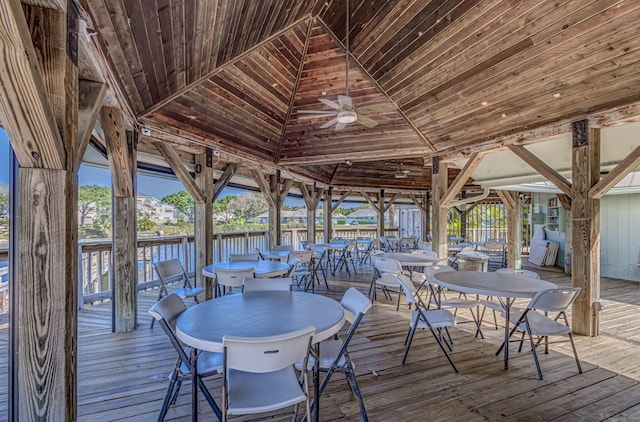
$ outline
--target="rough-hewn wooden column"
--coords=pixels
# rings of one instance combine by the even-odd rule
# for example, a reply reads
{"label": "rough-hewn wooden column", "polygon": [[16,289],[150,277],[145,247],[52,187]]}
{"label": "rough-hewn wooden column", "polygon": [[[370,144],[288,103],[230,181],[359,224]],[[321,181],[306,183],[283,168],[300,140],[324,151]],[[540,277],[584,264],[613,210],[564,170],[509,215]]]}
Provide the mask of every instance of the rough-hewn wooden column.
{"label": "rough-hewn wooden column", "polygon": [[195,182],[202,196],[202,201],[196,201],[194,205],[194,213],[195,217],[194,228],[194,249],[195,257],[194,262],[195,266],[194,271],[196,285],[205,286],[205,299],[213,298],[213,284],[212,280],[206,281],[206,277],[202,275],[202,268],[207,265],[213,264],[213,241],[214,237],[213,228],[213,188],[214,182],[212,150],[208,147],[205,154],[198,154],[195,158]]}
{"label": "rough-hewn wooden column", "polygon": [[324,221],[323,230],[323,234],[324,242],[327,243],[331,240],[332,236],[332,214],[333,210],[332,201],[332,188],[330,187],[324,192],[323,209],[324,207],[323,213]]}
{"label": "rough-hewn wooden column", "polygon": [[281,208],[293,183],[292,179],[285,180],[281,185],[279,173],[271,175],[268,184],[262,172],[253,169],[254,177],[269,207],[269,247],[271,249],[275,245],[281,244]]}
{"label": "rough-hewn wooden column", "polygon": [[315,243],[316,235],[315,221],[316,217],[316,210],[320,200],[321,200],[325,189],[314,187],[316,186],[310,187],[303,183],[299,183],[299,187],[304,199],[307,211],[307,240],[312,243]]}
{"label": "rough-hewn wooden column", "polygon": [[440,163],[438,156],[433,157],[432,172],[432,191],[433,195],[432,202],[432,249],[440,258],[444,258],[448,256],[447,247],[448,243],[447,234],[447,214],[448,210],[446,206],[441,206],[442,198],[447,189],[448,181],[448,163]]}
{"label": "rough-hewn wooden column", "polygon": [[101,120],[109,161],[112,176],[113,196],[112,219],[112,264],[111,268],[113,311],[113,331],[118,332],[126,332],[133,331],[137,324],[137,240],[135,184],[136,176],[135,150],[136,146],[132,136],[126,134],[121,110],[113,107],[103,107],[101,111]]}
{"label": "rough-hewn wooden column", "polygon": [[[558,199],[565,211],[565,221],[568,222],[565,226],[565,249],[564,253],[565,265],[564,267],[565,273],[569,274],[571,273],[571,269],[572,241],[571,229],[572,225],[572,198],[564,194],[556,194]],[[566,265],[567,262],[570,265]]]}
{"label": "rough-hewn wooden column", "polygon": [[507,267],[521,269],[522,230],[522,202],[517,192],[513,192],[496,190],[504,205],[507,212],[507,227],[508,225],[507,240],[508,244],[507,251]]}
{"label": "rough-hewn wooden column", "polygon": [[77,34],[77,15],[71,3],[67,14],[66,1],[58,11],[23,5],[17,0],[0,1],[0,120],[7,131],[19,163],[17,178],[13,178],[17,191],[11,223],[15,238],[10,253],[15,290],[15,313],[10,321],[11,336],[18,341],[11,343],[11,368],[18,373],[17,384],[12,382],[10,394],[18,398],[10,408],[9,419],[25,421],[48,420],[72,421],[76,419],[77,288],[77,177],[76,173],[78,101],[77,46],[73,41]]}
{"label": "rough-hewn wooden column", "polygon": [[399,193],[394,194],[389,200],[389,201],[385,206],[384,197],[384,190],[381,190],[378,199],[378,205],[373,200],[365,191],[361,191],[361,194],[363,197],[369,204],[374,211],[376,211],[378,220],[378,227],[377,231],[379,236],[384,236],[385,231],[384,220],[384,215],[395,202],[400,195]]}
{"label": "rough-hewn wooden column", "polygon": [[572,310],[572,326],[574,332],[591,336],[598,335],[598,314],[594,306],[594,302],[599,299],[600,291],[600,206],[599,199],[589,199],[589,191],[598,183],[600,175],[600,130],[595,128],[589,128],[587,120],[582,120],[573,123],[572,183],[573,191],[571,228],[572,244],[572,283],[574,287],[579,287],[583,290],[574,303]]}
{"label": "rough-hewn wooden column", "polygon": [[421,240],[426,241],[428,240],[427,236],[430,231],[430,202],[428,198],[428,193],[422,196],[421,201],[413,194],[409,194],[409,197],[417,208],[421,211],[421,215],[422,235]]}

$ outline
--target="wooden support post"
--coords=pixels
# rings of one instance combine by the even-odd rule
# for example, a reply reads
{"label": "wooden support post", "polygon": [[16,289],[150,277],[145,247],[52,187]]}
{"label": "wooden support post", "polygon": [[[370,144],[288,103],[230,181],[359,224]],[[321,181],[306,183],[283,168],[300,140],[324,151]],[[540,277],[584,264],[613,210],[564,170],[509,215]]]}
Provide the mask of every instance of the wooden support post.
{"label": "wooden support post", "polygon": [[331,240],[332,236],[332,215],[333,211],[332,198],[332,188],[330,187],[325,191],[324,198],[324,223],[323,232],[324,242],[327,243]]}
{"label": "wooden support post", "polygon": [[423,228],[423,241],[428,241],[431,234],[431,202],[429,192],[424,195],[423,204],[424,211],[423,214],[423,222],[422,220]]}
{"label": "wooden support post", "polygon": [[135,181],[136,174],[135,151],[135,143],[132,137],[126,137],[124,123],[121,110],[113,107],[103,107],[101,111],[101,119],[112,177],[113,193],[112,267],[113,307],[113,328],[115,332],[127,332],[132,331],[136,328],[137,320],[137,279],[136,214]]}
{"label": "wooden support post", "polygon": [[274,245],[281,244],[281,237],[282,233],[281,228],[281,208],[283,203],[287,196],[290,189],[293,184],[293,179],[286,180],[281,184],[279,178],[279,174],[270,175],[270,181],[268,184],[262,172],[258,170],[253,170],[254,177],[269,207],[269,249],[273,248]]}
{"label": "wooden support post", "polygon": [[587,120],[582,120],[573,123],[573,139],[572,172],[573,191],[571,228],[572,244],[572,283],[574,287],[579,287],[583,290],[574,303],[572,309],[572,327],[574,332],[590,336],[598,336],[599,315],[593,303],[600,297],[600,199],[589,199],[589,191],[599,183],[600,169],[600,130],[595,128],[589,128]]}
{"label": "wooden support post", "polygon": [[54,10],[22,5],[18,0],[0,1],[0,120],[6,129],[19,162],[17,173],[13,180],[17,187],[13,209],[12,231],[16,234],[12,259],[12,270],[17,302],[11,306],[15,315],[10,319],[11,329],[11,365],[17,369],[17,383],[10,383],[10,396],[19,397],[10,408],[9,420],[76,420],[77,305],[78,301],[77,186],[76,170],[78,105],[77,46],[72,41],[78,17],[72,5]]}
{"label": "wooden support post", "polygon": [[519,269],[521,266],[522,232],[522,202],[517,192],[513,192],[496,190],[496,192],[501,199],[507,212],[507,227],[508,225],[507,240],[508,244],[507,251],[507,266],[510,268],[515,268]]}
{"label": "wooden support post", "polygon": [[448,254],[447,248],[448,244],[447,229],[447,216],[448,210],[446,206],[443,206],[441,201],[447,189],[448,179],[448,163],[440,163],[439,157],[433,156],[432,179],[432,191],[433,195],[432,202],[432,250],[441,258],[446,258]]}
{"label": "wooden support post", "polygon": [[556,194],[557,197],[560,203],[565,210],[565,221],[569,222],[565,226],[565,242],[564,255],[565,263],[564,270],[566,274],[571,274],[571,269],[572,241],[571,229],[572,227],[571,220],[572,222],[572,200],[569,196],[562,194]]}
{"label": "wooden support post", "polygon": [[384,219],[385,211],[384,194],[384,190],[381,189],[378,198],[378,202],[376,210],[378,215],[377,222],[377,230],[378,236],[385,236],[385,228]]}
{"label": "wooden support post", "polygon": [[194,229],[195,237],[194,241],[195,251],[195,283],[200,286],[204,286],[205,290],[205,300],[213,299],[213,283],[211,278],[204,277],[202,273],[202,268],[213,263],[213,188],[214,184],[213,179],[212,150],[208,147],[205,154],[198,154],[195,158],[196,168],[195,183],[204,200],[195,203],[195,225]]}
{"label": "wooden support post", "polygon": [[324,189],[315,187],[308,187],[305,183],[300,183],[299,187],[304,199],[307,211],[307,240],[312,243],[315,243],[316,235],[315,223],[316,215],[316,210],[324,192]]}
{"label": "wooden support post", "polygon": [[465,238],[466,238],[467,230],[467,219],[468,213],[467,208],[467,204],[461,204],[459,208],[460,230],[460,237]]}

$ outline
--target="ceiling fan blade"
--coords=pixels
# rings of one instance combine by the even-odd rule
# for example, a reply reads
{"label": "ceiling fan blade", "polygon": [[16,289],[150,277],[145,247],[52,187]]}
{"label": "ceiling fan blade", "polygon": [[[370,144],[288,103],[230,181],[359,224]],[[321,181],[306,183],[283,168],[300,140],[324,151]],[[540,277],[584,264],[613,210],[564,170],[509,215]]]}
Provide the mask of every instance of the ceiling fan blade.
{"label": "ceiling fan blade", "polygon": [[318,101],[336,110],[340,110],[340,105],[337,103],[331,100],[329,100],[325,98],[319,98]]}
{"label": "ceiling fan blade", "polygon": [[387,112],[396,111],[396,107],[394,104],[390,103],[385,103],[381,104],[378,104],[366,106],[358,107],[357,111],[363,113],[367,114],[370,113],[383,112]]}
{"label": "ceiling fan blade", "polygon": [[339,104],[342,109],[348,110],[352,110],[353,106],[351,97],[339,95],[338,100]]}
{"label": "ceiling fan blade", "polygon": [[338,122],[336,125],[335,129],[336,131],[344,129],[347,126],[345,125],[347,124],[343,123]]}
{"label": "ceiling fan blade", "polygon": [[319,110],[299,110],[298,109],[297,114],[308,114],[327,115],[335,115],[336,113],[335,111]]}
{"label": "ceiling fan blade", "polygon": [[375,127],[378,123],[374,120],[369,117],[359,113],[357,115],[357,121],[361,124],[369,128],[371,128]]}
{"label": "ceiling fan blade", "polygon": [[321,129],[327,128],[337,123],[337,117],[336,117],[332,119],[320,126]]}

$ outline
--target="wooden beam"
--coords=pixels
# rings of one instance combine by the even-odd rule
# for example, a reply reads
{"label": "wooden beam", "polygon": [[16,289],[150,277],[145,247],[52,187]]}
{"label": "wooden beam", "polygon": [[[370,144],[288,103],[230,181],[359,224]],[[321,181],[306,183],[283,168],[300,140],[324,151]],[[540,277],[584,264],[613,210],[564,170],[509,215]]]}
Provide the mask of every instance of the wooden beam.
{"label": "wooden beam", "polygon": [[316,210],[324,192],[325,189],[310,187],[303,183],[299,183],[298,186],[303,195],[307,211],[307,220],[306,224],[307,228],[307,240],[313,243],[315,242],[316,234],[315,226]]}
{"label": "wooden beam", "polygon": [[132,136],[126,136],[124,128],[121,109],[109,107],[103,107],[101,111],[101,118],[112,176],[113,194],[114,198],[112,212],[113,229],[112,242],[112,271],[114,311],[114,332],[129,332],[135,330],[137,323],[137,251],[136,244],[137,226],[136,222],[135,173],[136,168],[135,157],[135,142]]}
{"label": "wooden beam", "polygon": [[556,196],[564,209],[568,212],[571,211],[572,200],[569,196],[562,194],[556,194]]}
{"label": "wooden beam", "polygon": [[515,201],[513,197],[511,196],[510,192],[501,190],[495,190],[496,193],[499,197],[507,209],[510,210],[514,208],[515,206]]}
{"label": "wooden beam", "polygon": [[522,234],[522,202],[517,192],[513,192],[501,191],[507,201],[511,202],[511,205],[507,209],[507,224],[508,228],[507,235],[507,267],[519,269],[521,266]]}
{"label": "wooden beam", "polygon": [[201,268],[214,263],[213,250],[214,237],[213,228],[213,208],[212,204],[214,199],[213,167],[212,162],[212,149],[207,149],[204,154],[200,154],[196,155],[196,165],[199,170],[196,174],[194,183],[199,192],[203,193],[203,200],[196,203],[194,208],[195,220],[195,225],[194,229],[195,237],[194,241],[195,251],[195,283],[200,286],[204,286],[205,290],[205,300],[212,299],[214,295],[213,290],[213,279],[203,276]]}
{"label": "wooden beam", "polygon": [[565,194],[571,197],[573,195],[571,182],[569,182],[563,177],[548,165],[524,147],[523,146],[509,145],[509,149],[515,154],[543,176],[553,183]]}
{"label": "wooden beam", "polygon": [[448,211],[447,207],[441,205],[441,201],[447,189],[448,179],[448,164],[439,161],[439,157],[433,157],[432,184],[432,215],[432,250],[437,253],[438,257],[445,259],[448,255],[447,217]]}
{"label": "wooden beam", "polygon": [[409,197],[417,208],[423,213],[427,213],[427,212],[421,203],[415,196],[413,193],[409,193]]}
{"label": "wooden beam", "polygon": [[103,107],[101,110],[101,121],[112,175],[113,187],[113,194],[117,197],[133,197],[133,192],[132,173],[134,169],[130,168],[130,165],[125,134],[124,122],[121,109],[112,107]]}
{"label": "wooden beam", "polygon": [[23,0],[22,3],[28,5],[40,7],[49,9],[53,9],[59,11],[63,11],[67,10],[67,0]]}
{"label": "wooden beam", "polygon": [[[47,91],[44,80],[20,1],[16,0],[3,0],[0,4],[0,82],[0,120],[7,131],[12,145],[21,167],[60,169],[66,168],[66,153],[63,141]],[[61,48],[56,43],[61,38],[66,40],[66,31],[62,34],[48,33],[42,40],[51,39],[39,48],[48,51]],[[52,52],[52,57],[59,55]],[[63,55],[66,48],[62,47]]]}
{"label": "wooden beam", "polygon": [[600,199],[613,187],[632,171],[634,171],[640,164],[640,146],[638,146],[613,169],[589,190],[589,197],[593,199]]}
{"label": "wooden beam", "polygon": [[385,232],[384,215],[385,209],[384,190],[381,189],[378,198],[378,207],[376,208],[378,216],[378,222],[377,226],[378,236],[385,236]]}
{"label": "wooden beam", "polygon": [[201,203],[205,202],[205,194],[196,184],[193,177],[191,175],[187,170],[174,148],[167,143],[160,142],[156,142],[155,145],[176,175],[177,177],[192,197],[196,203]]}
{"label": "wooden beam", "polygon": [[331,186],[325,190],[324,197],[324,204],[323,202],[324,210],[324,221],[323,232],[324,242],[327,243],[331,240],[332,234],[332,215],[333,211],[332,202],[332,191]]}
{"label": "wooden beam", "polygon": [[293,185],[294,181],[293,179],[287,179],[282,186],[280,191],[279,194],[279,199],[281,202],[281,206],[284,201],[290,190]]}
{"label": "wooden beam", "polygon": [[600,129],[589,128],[586,120],[574,122],[572,161],[572,178],[574,190],[572,201],[571,239],[572,249],[572,285],[583,290],[572,305],[572,327],[574,332],[590,336],[598,336],[598,322],[599,316],[593,304],[600,298],[600,200],[589,198],[589,191],[599,182],[600,158]]}
{"label": "wooden beam", "polygon": [[384,207],[383,211],[382,212],[383,215],[388,211],[391,206],[401,195],[400,193],[395,193]]}
{"label": "wooden beam", "polygon": [[222,191],[228,184],[231,179],[237,172],[240,167],[240,163],[229,163],[220,178],[217,180],[213,186],[213,192],[212,201],[216,200]]}
{"label": "wooden beam", "polygon": [[335,212],[341,204],[352,192],[351,190],[344,192],[338,199],[335,203],[336,204],[332,204],[332,212]]}
{"label": "wooden beam", "polygon": [[255,180],[267,203],[270,208],[276,206],[274,199],[272,195],[270,186],[268,184],[262,171],[256,169],[252,169],[251,171],[253,175],[254,180]]}
{"label": "wooden beam", "polygon": [[286,116],[282,126],[281,134],[275,154],[273,162],[277,164],[280,158],[283,144],[286,136],[286,132],[292,113],[298,88],[301,78],[305,63],[312,32],[314,18],[309,17],[307,23],[308,26],[304,45],[300,59],[293,88],[292,89]]}
{"label": "wooden beam", "polygon": [[448,188],[439,201],[441,206],[448,206],[455,196],[465,184],[479,165],[483,157],[480,153],[475,153],[470,156],[468,161]]}
{"label": "wooden beam", "polygon": [[77,172],[82,162],[83,157],[88,146],[90,138],[107,90],[106,84],[87,80],[80,80],[78,98],[79,103],[77,136],[78,142],[77,154],[75,166]]}
{"label": "wooden beam", "polygon": [[365,191],[361,191],[361,195],[376,212],[379,212],[378,206],[375,203],[369,196]]}

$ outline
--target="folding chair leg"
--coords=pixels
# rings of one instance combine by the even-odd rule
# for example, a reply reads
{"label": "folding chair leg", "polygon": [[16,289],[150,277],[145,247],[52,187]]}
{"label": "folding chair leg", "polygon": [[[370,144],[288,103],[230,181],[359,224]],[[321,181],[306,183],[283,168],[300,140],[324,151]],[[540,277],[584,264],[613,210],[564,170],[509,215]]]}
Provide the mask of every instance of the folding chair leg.
{"label": "folding chair leg", "polygon": [[533,340],[533,338],[528,321],[525,318],[525,322],[526,330],[528,334],[531,346],[532,353],[534,358],[539,379],[542,380],[543,378],[538,358],[536,348],[536,346]]}
{"label": "folding chair leg", "polygon": [[198,386],[203,395],[208,403],[212,409],[218,420],[222,420],[222,414],[219,408],[212,397],[199,375],[198,378]]}
{"label": "folding chair leg", "polygon": [[169,386],[168,386],[163,404],[158,417],[158,422],[162,422],[163,421],[170,406],[173,402],[175,396],[177,396],[180,386],[176,388],[177,380],[174,371],[171,375]]}
{"label": "folding chair leg", "polygon": [[445,348],[442,342],[438,337],[434,331],[433,328],[429,327],[430,330],[433,336],[444,354],[452,368],[453,368],[454,372],[458,373],[459,372],[456,367],[451,358],[449,354]]}
{"label": "folding chair leg", "polygon": [[358,385],[355,373],[352,366],[350,362],[347,365],[347,381],[352,391],[357,399],[359,403],[360,410],[362,419],[363,422],[368,422],[368,418],[361,393]]}
{"label": "folding chair leg", "polygon": [[578,357],[576,348],[574,342],[573,338],[572,333],[570,333],[568,334],[570,341],[570,342],[574,355],[578,369],[578,372],[581,374],[583,372]]}
{"label": "folding chair leg", "polygon": [[402,363],[404,365],[406,361],[411,344],[414,336],[417,324],[417,320],[413,327],[411,327],[408,338],[406,342],[405,351],[403,356]]}

